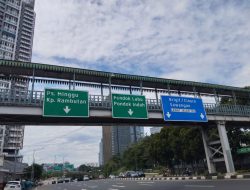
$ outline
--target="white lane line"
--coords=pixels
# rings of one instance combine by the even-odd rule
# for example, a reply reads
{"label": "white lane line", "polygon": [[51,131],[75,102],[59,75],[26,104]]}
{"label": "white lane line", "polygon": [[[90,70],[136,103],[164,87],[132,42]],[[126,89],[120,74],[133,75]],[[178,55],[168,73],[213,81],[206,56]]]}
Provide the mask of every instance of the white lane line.
{"label": "white lane line", "polygon": [[123,188],[126,186],[113,185],[112,186],[112,187]]}
{"label": "white lane line", "polygon": [[149,182],[145,181],[143,182],[136,182],[139,184],[154,184],[156,182],[152,182],[148,181]]}
{"label": "white lane line", "polygon": [[107,190],[118,190],[120,189],[116,189],[110,188]]}
{"label": "white lane line", "polygon": [[145,186],[154,186],[151,184],[140,184],[138,185]]}
{"label": "white lane line", "polygon": [[209,185],[184,185],[185,187],[196,188],[215,188],[215,186]]}

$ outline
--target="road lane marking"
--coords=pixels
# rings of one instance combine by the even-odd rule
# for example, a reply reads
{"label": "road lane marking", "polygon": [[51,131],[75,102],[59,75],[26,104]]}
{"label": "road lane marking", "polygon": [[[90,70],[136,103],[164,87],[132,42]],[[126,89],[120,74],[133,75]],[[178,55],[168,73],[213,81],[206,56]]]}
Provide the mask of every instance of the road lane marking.
{"label": "road lane marking", "polygon": [[209,185],[184,185],[185,187],[196,188],[215,188],[215,186]]}
{"label": "road lane marking", "polygon": [[154,184],[156,182],[145,181],[143,182],[136,182],[139,184]]}
{"label": "road lane marking", "polygon": [[126,186],[113,185],[112,186],[112,187],[123,188]]}
{"label": "road lane marking", "polygon": [[154,186],[151,184],[140,184],[138,185],[145,186]]}

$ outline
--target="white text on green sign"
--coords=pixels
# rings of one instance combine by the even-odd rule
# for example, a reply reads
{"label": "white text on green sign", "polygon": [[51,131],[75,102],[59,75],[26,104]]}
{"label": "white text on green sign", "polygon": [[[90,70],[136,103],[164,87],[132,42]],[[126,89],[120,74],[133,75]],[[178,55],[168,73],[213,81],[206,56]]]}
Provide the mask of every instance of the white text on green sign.
{"label": "white text on green sign", "polygon": [[136,95],[116,94],[112,94],[112,114],[113,118],[122,118],[143,119],[147,119],[148,117],[147,107],[146,100],[145,96]]}
{"label": "white text on green sign", "polygon": [[49,89],[45,89],[44,103],[43,114],[45,116],[55,117],[53,116],[62,117],[88,117],[89,115],[89,107],[88,92],[82,91],[67,90]]}

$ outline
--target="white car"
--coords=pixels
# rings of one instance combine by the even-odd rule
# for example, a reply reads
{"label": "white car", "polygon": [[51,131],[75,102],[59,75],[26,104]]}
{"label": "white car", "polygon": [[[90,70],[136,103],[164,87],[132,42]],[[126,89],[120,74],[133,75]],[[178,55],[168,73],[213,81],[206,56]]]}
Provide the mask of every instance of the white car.
{"label": "white car", "polygon": [[115,179],[115,175],[109,175],[109,178],[114,179]]}
{"label": "white car", "polygon": [[83,178],[83,181],[89,181],[89,177],[85,175]]}
{"label": "white car", "polygon": [[9,181],[6,185],[4,189],[5,190],[22,190],[21,182],[19,181]]}

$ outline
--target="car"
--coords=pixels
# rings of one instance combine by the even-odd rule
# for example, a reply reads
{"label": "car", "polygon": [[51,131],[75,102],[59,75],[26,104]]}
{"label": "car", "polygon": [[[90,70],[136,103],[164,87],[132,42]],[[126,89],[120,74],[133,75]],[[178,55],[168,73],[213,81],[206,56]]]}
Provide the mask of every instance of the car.
{"label": "car", "polygon": [[120,178],[124,178],[125,176],[125,174],[121,172],[122,173],[119,173],[118,177]]}
{"label": "car", "polygon": [[109,178],[114,179],[115,179],[115,175],[109,175]]}
{"label": "car", "polygon": [[191,176],[192,175],[192,171],[191,170],[187,168],[182,174],[184,176]]}
{"label": "car", "polygon": [[77,179],[78,182],[83,181],[83,178],[80,177],[78,178]]}
{"label": "car", "polygon": [[37,184],[38,186],[42,186],[43,184],[42,180],[41,182],[40,180]]}
{"label": "car", "polygon": [[56,181],[54,180],[53,179],[52,184],[56,184]]}
{"label": "car", "polygon": [[69,183],[71,181],[70,178],[65,178],[64,181],[64,183]]}
{"label": "car", "polygon": [[99,175],[99,179],[104,179],[105,178],[104,175],[100,174],[102,175]]}
{"label": "car", "polygon": [[64,183],[64,180],[62,179],[58,179],[57,183]]}
{"label": "car", "polygon": [[83,181],[89,181],[89,178],[86,174],[83,178]]}
{"label": "car", "polygon": [[138,177],[145,177],[145,176],[144,172],[140,171],[135,172],[138,174]]}
{"label": "car", "polygon": [[5,190],[22,190],[22,186],[20,181],[9,181],[6,185],[4,189]]}
{"label": "car", "polygon": [[125,177],[135,178],[139,176],[138,175],[135,171],[128,171],[125,173]]}

